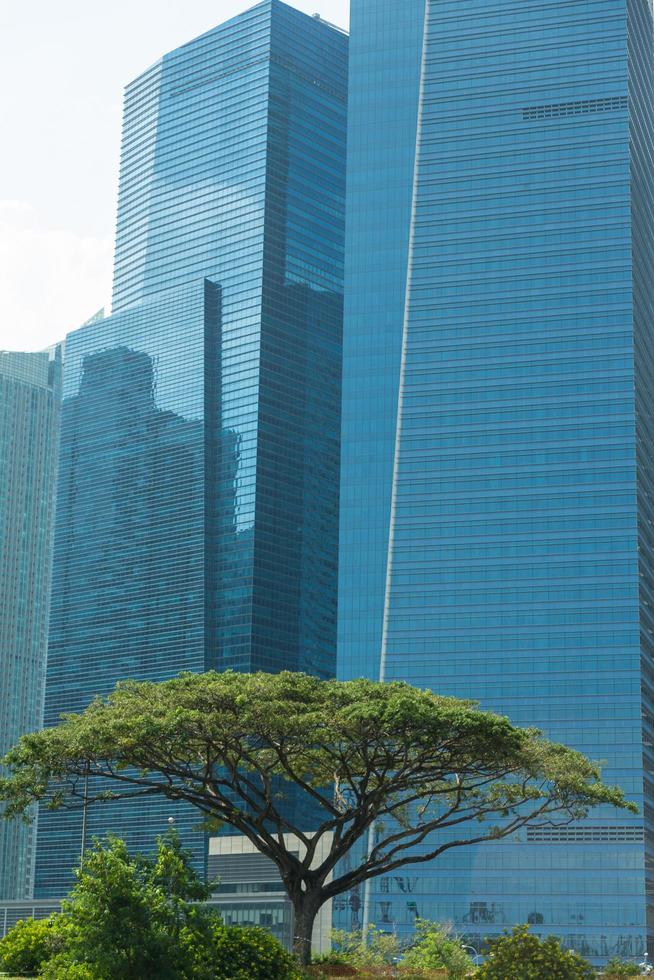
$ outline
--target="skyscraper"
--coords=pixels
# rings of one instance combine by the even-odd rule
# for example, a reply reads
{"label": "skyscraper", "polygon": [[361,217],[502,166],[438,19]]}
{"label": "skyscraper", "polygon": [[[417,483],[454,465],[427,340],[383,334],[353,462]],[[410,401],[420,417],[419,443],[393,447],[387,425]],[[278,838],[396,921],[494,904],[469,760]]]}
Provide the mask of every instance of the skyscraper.
{"label": "skyscraper", "polygon": [[651,8],[647,0],[482,3],[477,0],[353,0],[348,167],[339,646],[339,674],[401,678],[442,693],[472,698],[603,761],[606,780],[620,784],[642,807],[639,817],[604,811],[567,828],[528,830],[511,842],[470,848],[377,882],[342,906],[338,916],[409,932],[416,915],[451,921],[476,944],[516,922],[527,922],[600,962],[612,953],[638,957],[652,940],[653,603],[652,528],[652,370],[654,346],[654,94]]}
{"label": "skyscraper", "polygon": [[[0,352],[0,759],[22,734],[39,729],[42,720],[48,623],[48,604],[51,573],[61,374],[61,347],[46,353]],[[33,886],[34,826],[0,820],[0,899],[19,900],[29,897]]]}
{"label": "skyscraper", "polygon": [[[302,669],[325,677],[335,673],[347,36],[275,0],[268,0],[165,56],[126,88],[112,315],[68,335],[63,387],[62,432],[45,721],[54,725],[62,711],[79,710],[122,678],[162,680],[182,671]],[[193,809],[148,799],[89,808],[85,830],[79,813],[40,814],[35,894],[42,899],[64,895],[81,848],[91,837],[112,829],[136,849],[147,850],[172,816],[201,869],[206,862],[206,842]]]}

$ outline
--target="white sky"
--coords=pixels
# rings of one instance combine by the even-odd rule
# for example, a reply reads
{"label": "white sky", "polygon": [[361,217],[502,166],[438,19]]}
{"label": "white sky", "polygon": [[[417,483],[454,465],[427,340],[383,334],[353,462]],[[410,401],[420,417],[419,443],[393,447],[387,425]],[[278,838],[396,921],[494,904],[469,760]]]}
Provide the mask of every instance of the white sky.
{"label": "white sky", "polygon": [[[163,54],[253,5],[255,0],[25,0],[0,0],[0,307],[0,349],[38,350],[60,339],[103,306],[109,308],[121,121],[122,92],[124,85]],[[311,14],[315,12],[344,28],[348,26],[348,0],[291,0],[292,5]]]}

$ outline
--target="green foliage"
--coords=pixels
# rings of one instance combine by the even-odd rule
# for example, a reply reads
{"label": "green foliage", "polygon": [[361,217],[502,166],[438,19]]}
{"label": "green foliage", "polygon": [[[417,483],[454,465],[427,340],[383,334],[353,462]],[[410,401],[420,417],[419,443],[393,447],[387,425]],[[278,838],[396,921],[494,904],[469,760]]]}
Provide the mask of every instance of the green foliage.
{"label": "green foliage", "polygon": [[143,980],[150,977],[159,980],[300,980],[293,959],[269,933],[260,928],[225,927],[217,913],[196,903],[209,897],[209,890],[194,871],[175,831],[170,831],[158,839],[154,857],[130,856],[124,841],[110,836],[105,843],[96,841],[76,875],[76,885],[63,906],[62,913],[44,921],[20,922],[0,944],[3,968],[15,974],[38,974],[49,980]]}
{"label": "green foliage", "polygon": [[191,972],[187,976],[193,980],[301,980],[295,959],[280,945],[276,939],[263,929],[256,927],[242,927],[217,925],[213,930],[211,943],[202,950],[198,950],[193,960]]}
{"label": "green foliage", "polygon": [[83,963],[77,962],[71,959],[69,954],[61,953],[51,959],[45,966],[40,976],[46,980],[98,980],[98,975],[93,968]]}
{"label": "green foliage", "polygon": [[562,949],[556,937],[550,936],[543,940],[530,933],[528,925],[515,927],[511,933],[506,933],[490,943],[489,957],[476,973],[476,980],[540,980],[594,980],[596,974],[592,967],[576,953]]}
{"label": "green foliage", "polygon": [[77,881],[71,895],[63,904],[63,914],[66,924],[65,952],[60,955],[61,963],[86,965],[94,971],[97,980],[136,980],[149,975],[165,980],[173,980],[183,975],[185,965],[178,938],[182,927],[197,933],[208,930],[204,920],[212,913],[191,906],[188,901],[208,897],[207,889],[192,869],[188,855],[182,848],[177,834],[171,831],[158,839],[155,858],[130,857],[124,841],[111,836],[105,844],[97,842],[76,874]]}
{"label": "green foliage", "polygon": [[401,962],[397,969],[402,977],[419,977],[431,975],[432,971],[448,970],[451,980],[461,980],[471,973],[473,965],[460,940],[443,927],[427,920],[417,920],[415,943],[407,950],[403,949],[396,935],[379,930],[373,925],[369,925],[366,943],[360,930],[353,931],[333,930],[332,935],[333,950],[330,954],[314,959],[316,965],[333,966],[346,965],[361,971],[381,969]]}
{"label": "green foliage", "polygon": [[449,930],[438,924],[427,920],[418,919],[416,925],[416,939],[403,958],[403,965],[416,970],[427,970],[448,969],[450,980],[462,980],[470,974],[473,964],[460,939],[452,935]]}
{"label": "green foliage", "polygon": [[603,975],[609,980],[616,978],[639,976],[641,975],[640,967],[632,961],[625,961],[617,957],[613,957],[609,962],[606,967]]}
{"label": "green foliage", "polygon": [[401,949],[397,936],[377,929],[374,924],[369,924],[365,942],[362,930],[357,930],[350,932],[343,930],[332,930],[332,941],[335,952],[321,961],[329,963],[344,963],[355,967],[359,969],[389,965],[393,964],[400,956]]}
{"label": "green foliage", "polygon": [[32,976],[39,974],[44,963],[52,957],[57,948],[58,934],[56,916],[41,920],[29,919],[19,921],[0,942],[0,971],[15,975]]}

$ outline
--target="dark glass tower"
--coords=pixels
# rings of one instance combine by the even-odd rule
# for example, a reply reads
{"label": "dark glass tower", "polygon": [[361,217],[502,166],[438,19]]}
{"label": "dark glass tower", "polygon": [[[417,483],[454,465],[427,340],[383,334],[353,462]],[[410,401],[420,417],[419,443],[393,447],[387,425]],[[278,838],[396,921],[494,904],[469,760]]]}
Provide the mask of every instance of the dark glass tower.
{"label": "dark glass tower", "polygon": [[[52,613],[46,697],[46,724],[55,724],[62,711],[79,710],[122,678],[165,679],[184,669],[303,670],[327,677],[335,672],[335,651],[347,45],[346,35],[275,0],[266,1],[167,55],[126,88],[112,315],[67,337]],[[205,861],[205,835],[193,831],[199,817],[187,808],[153,800],[90,809],[87,838],[111,830],[125,837],[134,849],[148,849],[172,815],[201,868]],[[66,892],[83,840],[80,814],[43,813],[39,820],[36,896],[57,897]]]}
{"label": "dark glass tower", "polygon": [[[23,734],[38,729],[42,723],[52,554],[61,379],[61,347],[37,353],[0,352],[0,759]],[[0,900],[21,900],[32,896],[34,851],[34,825],[0,819]]]}
{"label": "dark glass tower", "polygon": [[615,0],[491,3],[479,0],[353,0],[344,369],[339,674],[402,678],[445,694],[471,697],[603,761],[606,780],[619,783],[643,809],[636,818],[607,809],[563,830],[527,831],[511,842],[468,849],[374,884],[342,906],[338,916],[410,932],[416,915],[452,922],[476,944],[516,922],[528,922],[599,962],[614,953],[640,958],[652,934],[652,697],[654,649],[652,535],[652,375],[654,344],[654,94],[651,8],[647,0]]}

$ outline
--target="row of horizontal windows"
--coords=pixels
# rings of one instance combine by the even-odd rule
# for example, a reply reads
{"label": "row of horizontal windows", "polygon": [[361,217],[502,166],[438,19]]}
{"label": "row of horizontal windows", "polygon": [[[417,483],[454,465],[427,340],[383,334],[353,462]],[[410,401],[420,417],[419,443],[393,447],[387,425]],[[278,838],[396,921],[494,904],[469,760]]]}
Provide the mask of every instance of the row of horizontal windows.
{"label": "row of horizontal windows", "polygon": [[518,236],[556,233],[562,229],[575,229],[581,243],[586,228],[591,229],[620,219],[631,220],[631,209],[624,203],[608,204],[604,201],[586,209],[578,204],[564,209],[560,203],[539,211],[532,210],[529,216],[519,214],[502,216],[488,215],[478,218],[472,211],[464,218],[459,219],[455,214],[449,222],[443,220],[439,226],[435,216],[431,225],[425,224],[425,240],[429,242],[429,228],[439,233],[435,236],[434,255],[440,243],[459,242],[462,238],[473,240],[478,234],[485,243],[504,238],[512,233]]}
{"label": "row of horizontal windows", "polygon": [[[541,90],[541,100],[569,97],[575,88],[588,92],[594,88],[606,90],[608,85],[624,90],[627,71],[627,60],[624,52],[615,52],[601,64],[593,60],[580,61],[566,66],[565,78],[562,78],[561,69],[549,62],[527,68],[517,68],[507,63],[502,71],[496,71],[489,74],[482,71],[472,72],[466,75],[451,74],[447,79],[447,84],[439,89],[437,102],[432,101],[434,111],[442,100],[454,108],[456,102],[465,103],[469,101],[488,104],[492,99],[499,99],[501,104],[523,104]],[[568,127],[569,135],[575,135],[579,125],[579,121],[572,127]],[[362,135],[372,120],[364,119],[361,124]]]}
{"label": "row of horizontal windows", "polygon": [[[522,654],[537,656],[539,651],[568,649],[572,652],[594,648],[600,643],[607,647],[612,642],[616,648],[632,647],[638,648],[639,640],[638,631],[609,631],[604,629],[599,632],[590,630],[580,633],[560,628],[557,632],[546,633],[539,629],[537,637],[531,632],[521,634],[503,633],[495,635],[476,634],[468,637],[462,636],[460,631],[449,636],[441,634],[426,635],[408,629],[404,631],[394,630],[388,639],[387,652],[387,661],[389,672],[386,679],[391,681],[394,671],[400,679],[406,679],[407,666],[415,659],[416,666],[423,659],[428,676],[425,680],[426,687],[433,682],[433,658],[442,653],[459,656],[470,654],[485,659],[487,654],[498,653],[515,656]],[[566,714],[561,714],[561,720],[566,720]]]}
{"label": "row of horizontal windows", "polygon": [[[508,10],[505,5],[497,0],[469,0],[464,9],[457,0],[441,0],[437,5],[432,3],[430,18],[434,25],[441,23],[451,23],[461,29],[461,24],[466,24],[466,30],[479,30],[506,22],[511,23],[514,17],[532,22],[535,16],[538,21],[552,17],[568,19],[572,18],[583,23],[594,17],[603,17],[608,13],[616,12],[613,0],[593,0],[593,6],[589,8],[587,0],[567,0],[564,10],[553,0],[542,0],[536,8],[527,0],[516,3]],[[380,0],[381,3],[390,3],[394,0]]]}
{"label": "row of horizontal windows", "polygon": [[453,585],[464,583],[469,587],[482,582],[503,582],[508,589],[514,582],[565,581],[571,579],[579,581],[604,577],[618,579],[622,577],[633,578],[637,575],[636,554],[629,563],[614,556],[609,557],[603,562],[581,562],[577,561],[542,563],[531,565],[527,562],[516,566],[499,565],[490,567],[483,564],[464,567],[445,567],[439,563],[437,567],[432,563],[419,568],[412,568],[409,564],[394,567],[393,576],[398,589],[406,585],[421,587],[442,583]]}
{"label": "row of horizontal windows", "polygon": [[601,355],[594,355],[581,360],[555,359],[551,361],[541,360],[537,363],[525,363],[521,361],[509,365],[501,364],[487,368],[454,368],[437,372],[420,371],[414,366],[406,376],[404,384],[410,390],[428,382],[433,392],[439,384],[491,379],[531,377],[535,375],[539,377],[555,375],[564,376],[568,374],[588,375],[601,372],[609,376],[620,371],[631,374],[633,367],[632,358],[616,356],[609,360],[604,359]]}
{"label": "row of horizontal windows", "polygon": [[406,344],[407,375],[412,377],[415,372],[414,365],[420,368],[421,375],[432,366],[442,370],[443,366],[453,364],[458,372],[467,365],[473,370],[480,363],[486,363],[491,370],[496,367],[520,365],[526,362],[537,363],[538,367],[571,362],[563,359],[561,355],[582,355],[588,352],[614,357],[622,355],[626,364],[633,355],[633,338],[619,334],[594,338],[588,335],[580,336],[568,341],[555,339],[542,343],[535,342],[509,343],[509,337],[487,338],[486,344],[460,343],[455,346],[450,338],[442,338],[438,327],[426,325],[407,331]]}
{"label": "row of horizontal windows", "polygon": [[628,272],[632,269],[631,252],[626,248],[627,240],[612,242],[608,237],[594,245],[585,242],[582,236],[576,235],[576,247],[571,244],[569,248],[555,247],[539,250],[533,242],[509,247],[508,243],[505,249],[493,247],[489,254],[483,249],[467,251],[464,260],[462,251],[459,255],[449,247],[434,247],[426,241],[424,249],[440,267],[439,275],[422,268],[421,256],[414,254],[414,267],[417,277],[432,283],[443,281],[452,282],[474,276],[478,278],[487,276],[492,273],[503,273],[513,267],[516,280],[525,275],[529,275],[536,269],[542,271],[551,269],[557,272],[569,272],[572,268],[578,273],[615,266]]}
{"label": "row of horizontal windows", "polygon": [[[483,536],[488,543],[467,545],[462,542],[443,544],[440,536],[424,526],[423,522],[418,522],[414,528],[405,524],[395,527],[393,560],[401,563],[410,562],[460,560],[466,558],[507,558],[531,555],[542,555],[554,558],[564,555],[579,555],[600,554],[604,552],[615,554],[636,552],[638,545],[635,537],[622,537],[612,525],[600,534],[596,532],[584,538],[569,538],[560,532],[547,535],[541,533],[540,537],[525,541],[515,539],[511,536],[499,535],[495,538]],[[631,531],[636,531],[632,524]]]}
{"label": "row of horizontal windows", "polygon": [[[488,191],[485,178],[480,175],[460,176],[455,185],[442,181],[439,166],[435,163],[432,178],[428,167],[422,166],[419,175],[419,194],[416,206],[416,221],[418,228],[429,216],[429,206],[433,203],[435,219],[438,214],[454,213],[465,218],[476,202],[482,213],[499,214],[506,210],[517,212],[526,218],[534,208],[542,208],[549,204],[561,211],[573,204],[589,204],[596,198],[608,204],[614,201],[626,201],[629,197],[629,183],[625,174],[599,173],[596,181],[571,173],[569,183],[563,180],[539,183],[538,173],[523,177],[514,173],[514,186]],[[552,168],[543,168],[546,177],[550,175]]]}
{"label": "row of horizontal windows", "polygon": [[[559,84],[535,86],[517,82],[510,86],[501,85],[461,91],[457,83],[459,78],[452,79],[453,86],[443,86],[437,101],[427,102],[430,120],[439,123],[441,119],[451,121],[472,116],[480,118],[483,111],[492,125],[493,119],[505,119],[514,123],[513,113],[518,112],[525,113],[551,110],[555,112],[560,109],[564,112],[569,109],[579,111],[578,107],[598,105],[601,112],[603,106],[614,102],[623,103],[617,108],[628,108],[628,99],[623,94],[626,88],[626,74],[620,71],[612,73],[607,71],[606,75],[577,82],[574,77],[559,77]],[[541,91],[541,105],[529,104],[529,98],[533,98],[537,86]],[[604,94],[592,99],[592,93],[602,89]],[[560,98],[564,92],[568,97],[565,101]],[[608,92],[609,86],[616,91]],[[574,99],[575,89],[578,97]]]}
{"label": "row of horizontal windows", "polygon": [[547,44],[552,32],[543,30],[542,38],[529,43],[527,39],[520,45],[510,31],[494,38],[492,49],[478,42],[476,51],[472,46],[465,48],[465,35],[460,32],[457,45],[451,45],[446,38],[440,44],[437,36],[432,35],[428,40],[425,76],[426,80],[426,93],[428,98],[441,85],[450,86],[452,78],[465,76],[474,79],[480,77],[486,78],[489,86],[496,75],[502,83],[502,70],[508,68],[515,74],[523,72],[530,74],[534,65],[555,63],[561,74],[578,65],[590,64],[597,68],[603,60],[613,58],[619,63],[625,56],[625,42],[623,38],[602,36],[599,32],[594,38],[580,41],[578,32],[570,32],[569,38],[559,38],[556,47],[557,57],[553,60],[551,43]]}
{"label": "row of horizontal windows", "polygon": [[[525,611],[488,612],[476,615],[462,611],[453,616],[437,615],[429,606],[426,610],[414,607],[410,615],[403,615],[391,605],[388,629],[394,634],[412,628],[417,631],[430,630],[436,631],[457,629],[464,630],[487,630],[509,628],[572,626],[611,624],[627,626],[640,620],[637,609],[612,610],[580,609],[570,612],[561,611],[549,612],[542,610]],[[640,694],[640,688],[634,688],[634,694]],[[520,694],[520,688],[515,688],[515,694]],[[499,687],[502,691],[506,694],[506,687]]]}
{"label": "row of horizontal windows", "polygon": [[523,118],[527,120],[549,118],[579,114],[609,111],[625,110],[629,108],[629,100],[627,96],[616,96],[605,98],[587,99],[564,103],[558,103],[527,107],[523,109]]}
{"label": "row of horizontal windows", "polygon": [[[458,493],[477,496],[496,490],[501,491],[524,489],[536,490],[542,487],[549,487],[555,490],[562,489],[567,486],[582,488],[589,485],[602,486],[606,489],[614,489],[619,485],[635,487],[636,477],[635,469],[624,470],[600,468],[596,469],[587,468],[581,471],[563,471],[522,473],[518,470],[513,476],[488,478],[481,475],[466,478],[462,476],[447,480],[439,480],[434,477],[430,481],[417,479],[415,473],[398,479],[398,488],[402,495],[416,498],[417,503],[427,505],[438,501],[440,495]],[[424,466],[417,471],[424,470]]]}
{"label": "row of horizontal windows", "polygon": [[[226,127],[224,141],[233,133],[235,139],[221,148],[219,143],[218,148],[221,152],[212,154],[212,149],[217,141],[217,134],[211,130],[205,120],[203,130],[199,126],[195,135],[188,127],[179,131],[176,141],[168,134],[152,133],[142,151],[137,154],[127,153],[121,166],[119,201],[119,224],[129,201],[146,200],[152,191],[157,176],[171,174],[174,180],[179,180],[183,173],[196,180],[216,180],[219,173],[224,183],[233,171],[235,184],[250,184],[256,174],[252,161],[257,158],[251,151],[258,148],[263,151],[266,136],[265,119],[257,113],[251,120],[241,116],[237,125]],[[238,159],[242,165],[240,170],[229,166]],[[157,139],[157,158],[153,158],[155,135]],[[195,147],[197,159],[191,154]],[[245,159],[247,150],[250,159]],[[220,161],[223,168],[217,167]]]}
{"label": "row of horizontal windows", "polygon": [[[486,160],[486,172],[492,172],[500,168],[504,171],[510,168],[511,161],[543,159],[545,153],[553,162],[559,157],[583,159],[582,153],[615,153],[627,136],[628,128],[626,122],[612,123],[604,121],[593,126],[575,125],[574,138],[580,142],[571,144],[571,133],[564,131],[544,134],[542,129],[524,130],[522,140],[517,140],[518,132],[509,132],[498,134],[491,140],[487,130],[445,138],[421,143],[420,168],[432,167],[435,175],[451,173],[464,173],[467,165],[475,166],[481,173],[480,156]],[[516,149],[516,143],[522,147],[520,154]]]}
{"label": "row of horizontal windows", "polygon": [[[467,404],[494,402],[524,404],[523,398],[528,397],[537,403],[548,404],[548,399],[553,398],[558,400],[579,395],[604,395],[610,392],[633,392],[633,383],[630,379],[620,380],[605,377],[600,381],[593,382],[585,379],[575,383],[552,380],[544,382],[537,390],[524,385],[507,386],[499,385],[453,390],[439,391],[438,400],[439,405],[452,404]],[[409,407],[427,406],[433,408],[433,392],[409,391],[404,393],[403,405]],[[358,424],[358,420],[345,420],[348,426]],[[346,380],[350,380],[346,374]]]}
{"label": "row of horizontal windows", "polygon": [[493,171],[500,158],[505,166],[510,161],[542,151],[541,162],[544,168],[560,151],[570,158],[572,149],[577,149],[577,162],[608,154],[612,159],[618,154],[620,145],[629,131],[628,116],[599,115],[592,119],[587,116],[553,126],[526,127],[512,114],[505,113],[495,117],[483,116],[460,120],[453,120],[448,125],[441,121],[436,113],[425,112],[423,118],[428,127],[421,144],[420,170],[432,168],[435,175],[439,173],[436,163],[446,163],[445,173],[451,173],[453,160],[472,162],[479,159],[482,142],[486,141],[489,153],[488,168]]}
{"label": "row of horizontal windows", "polygon": [[[613,459],[633,457],[637,446],[641,450],[647,448],[646,429],[637,436],[634,429],[634,416],[621,421],[608,418],[590,419],[596,423],[584,426],[573,426],[570,419],[548,416],[547,424],[515,426],[508,423],[504,426],[495,425],[489,430],[479,422],[469,424],[464,420],[450,432],[438,426],[430,415],[422,416],[414,406],[401,414],[401,438],[399,449],[402,455],[408,458],[412,452],[428,453],[444,462],[452,462],[459,466],[469,466],[468,462],[455,462],[455,460],[469,460],[486,458],[466,451],[481,447],[532,448],[535,452],[524,457],[525,464],[530,460],[535,463],[553,460],[558,450],[556,444],[560,446],[559,462],[572,461],[576,458],[569,443],[574,442],[583,459],[607,457]],[[507,464],[511,458],[502,449],[502,455],[492,457]],[[450,457],[443,457],[442,450],[466,450]],[[432,406],[438,404],[438,389],[432,389]],[[404,419],[413,421],[405,431]],[[548,447],[553,442],[555,447],[540,450],[540,446]]]}
{"label": "row of horizontal windows", "polygon": [[571,843],[586,842],[591,843],[644,841],[644,828],[615,825],[606,825],[604,826],[544,828],[532,827],[527,827],[527,840],[531,842],[552,842]]}
{"label": "row of horizontal windows", "polygon": [[477,48],[481,51],[495,47],[500,40],[517,44],[547,40],[552,43],[548,53],[555,58],[560,51],[562,40],[569,38],[578,42],[581,37],[586,42],[581,50],[591,49],[594,40],[606,38],[626,40],[625,17],[620,17],[615,7],[586,8],[582,13],[573,6],[571,10],[548,9],[540,5],[531,13],[514,5],[511,10],[512,16],[498,14],[482,16],[467,25],[464,33],[461,26],[468,18],[451,17],[446,10],[434,11],[434,16],[429,18],[429,40],[434,47],[438,41],[453,47],[451,42],[454,37],[458,39],[463,32],[465,43],[461,45],[464,52]]}
{"label": "row of horizontal windows", "polygon": [[[515,126],[518,112],[523,120],[566,118],[573,115],[585,115],[599,112],[626,111],[629,107],[628,97],[619,95],[600,98],[525,106],[522,100],[527,93],[533,95],[533,91],[516,85],[509,89],[492,87],[476,93],[466,92],[464,97],[456,97],[449,85],[431,91],[427,89],[423,106],[424,115],[431,125],[453,131],[472,128],[476,126],[491,128],[496,131]],[[626,82],[625,78],[615,77],[615,87],[624,90]],[[575,124],[573,131],[578,130]]]}
{"label": "row of horizontal windows", "polygon": [[576,402],[569,404],[536,405],[526,408],[522,407],[523,403],[516,401],[516,409],[489,410],[485,412],[459,411],[446,413],[437,410],[435,406],[426,404],[423,413],[406,413],[403,420],[403,428],[407,430],[429,427],[434,431],[444,432],[449,428],[464,428],[469,431],[490,428],[494,430],[497,424],[506,425],[510,423],[532,423],[539,420],[545,423],[557,423],[570,419],[594,418],[598,421],[608,417],[623,416],[627,419],[634,419],[633,402],[617,400],[613,402]]}

